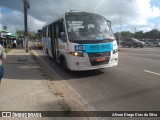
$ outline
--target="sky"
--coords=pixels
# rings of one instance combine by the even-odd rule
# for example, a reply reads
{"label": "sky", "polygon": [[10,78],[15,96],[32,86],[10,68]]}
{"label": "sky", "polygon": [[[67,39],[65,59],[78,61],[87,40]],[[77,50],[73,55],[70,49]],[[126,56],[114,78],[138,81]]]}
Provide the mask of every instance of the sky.
{"label": "sky", "polygon": [[[28,11],[28,27],[29,31],[36,31],[39,29],[41,29],[44,24],[68,11],[73,10],[80,10],[99,14],[104,16],[109,20],[112,22],[112,27],[114,32],[127,31],[135,32],[140,31],[149,31],[153,29],[159,29],[160,31],[160,0],[29,0],[30,8]],[[4,27],[2,26],[7,26],[7,30],[14,33],[17,30],[23,30],[24,28],[24,21],[23,4],[23,0],[0,0],[0,28]]]}

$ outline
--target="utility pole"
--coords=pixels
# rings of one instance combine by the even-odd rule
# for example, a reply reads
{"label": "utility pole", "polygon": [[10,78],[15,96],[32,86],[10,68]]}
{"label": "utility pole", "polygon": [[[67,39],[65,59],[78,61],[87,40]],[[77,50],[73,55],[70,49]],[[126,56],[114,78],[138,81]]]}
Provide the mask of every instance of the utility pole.
{"label": "utility pole", "polygon": [[121,37],[122,25],[122,0],[120,0],[120,28],[119,37],[119,41],[118,45],[120,45]]}
{"label": "utility pole", "polygon": [[27,15],[29,7],[29,3],[28,0],[23,0],[24,6],[24,28],[25,42],[25,49],[27,53],[29,48],[28,45],[28,30],[27,19]]}
{"label": "utility pole", "polygon": [[136,27],[134,27],[135,31],[136,34]]}
{"label": "utility pole", "polygon": [[[0,30],[2,30],[2,20],[0,20]],[[2,16],[1,11],[1,6],[0,9],[0,16]]]}

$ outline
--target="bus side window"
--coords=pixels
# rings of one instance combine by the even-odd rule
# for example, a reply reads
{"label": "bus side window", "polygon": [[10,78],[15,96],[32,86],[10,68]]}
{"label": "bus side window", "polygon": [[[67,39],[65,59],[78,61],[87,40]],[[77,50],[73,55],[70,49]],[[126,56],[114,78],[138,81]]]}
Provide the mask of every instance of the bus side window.
{"label": "bus side window", "polygon": [[46,35],[44,36],[48,37],[48,26],[46,29]]}
{"label": "bus side window", "polygon": [[48,30],[48,37],[50,37],[51,39],[52,35],[51,37],[52,32],[51,34],[52,30],[52,25],[49,25]]}
{"label": "bus side window", "polygon": [[59,24],[59,38],[62,39],[65,43],[67,41],[65,32],[64,23],[62,19]]}
{"label": "bus side window", "polygon": [[60,35],[60,39],[64,40],[63,41],[63,42],[67,42],[66,36],[65,32],[61,32]]}

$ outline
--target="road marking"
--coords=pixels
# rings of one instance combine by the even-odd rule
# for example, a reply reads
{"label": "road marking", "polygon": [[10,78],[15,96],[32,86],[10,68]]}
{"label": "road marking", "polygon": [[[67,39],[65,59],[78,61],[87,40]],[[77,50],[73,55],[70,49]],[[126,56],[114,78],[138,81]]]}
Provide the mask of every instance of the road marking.
{"label": "road marking", "polygon": [[160,77],[160,73],[152,72],[153,71],[144,70],[144,72],[151,73],[152,74],[159,75]]}
{"label": "road marking", "polygon": [[129,50],[140,51],[138,50],[143,51],[149,52],[150,50],[150,52],[155,51],[156,52],[160,52],[160,49],[158,48],[135,48],[137,49],[133,48],[118,48],[124,50]]}
{"label": "road marking", "polygon": [[160,56],[160,55],[147,54],[143,54],[133,53],[126,53],[120,52],[120,54],[128,54],[141,55],[147,55],[156,56]]}

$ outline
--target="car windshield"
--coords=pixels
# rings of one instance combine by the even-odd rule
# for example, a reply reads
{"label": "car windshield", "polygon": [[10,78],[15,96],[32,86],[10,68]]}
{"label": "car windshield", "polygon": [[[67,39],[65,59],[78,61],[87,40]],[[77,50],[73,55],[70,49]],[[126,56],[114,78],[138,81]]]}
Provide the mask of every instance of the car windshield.
{"label": "car windshield", "polygon": [[93,41],[109,39],[114,39],[114,35],[110,27],[110,23],[104,17],[93,15],[73,15],[75,16],[70,16],[66,18],[67,26],[68,36],[70,41],[74,42],[75,41]]}
{"label": "car windshield", "polygon": [[133,39],[133,41],[138,42],[140,41],[137,39]]}

